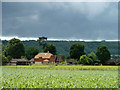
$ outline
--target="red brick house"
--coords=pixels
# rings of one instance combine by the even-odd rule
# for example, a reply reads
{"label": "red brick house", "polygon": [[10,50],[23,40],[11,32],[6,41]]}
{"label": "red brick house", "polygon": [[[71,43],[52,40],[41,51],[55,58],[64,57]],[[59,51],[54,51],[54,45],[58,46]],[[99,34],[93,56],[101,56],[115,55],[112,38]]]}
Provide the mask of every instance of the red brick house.
{"label": "red brick house", "polygon": [[36,64],[54,64],[55,62],[55,56],[53,54],[49,53],[41,53],[37,54],[34,58],[35,65]]}

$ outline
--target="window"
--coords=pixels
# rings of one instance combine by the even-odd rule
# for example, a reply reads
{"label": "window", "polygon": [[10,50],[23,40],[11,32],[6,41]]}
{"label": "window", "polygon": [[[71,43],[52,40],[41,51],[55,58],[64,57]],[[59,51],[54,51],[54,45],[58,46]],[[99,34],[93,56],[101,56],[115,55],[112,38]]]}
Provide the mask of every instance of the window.
{"label": "window", "polygon": [[42,57],[39,57],[39,59],[42,59]]}

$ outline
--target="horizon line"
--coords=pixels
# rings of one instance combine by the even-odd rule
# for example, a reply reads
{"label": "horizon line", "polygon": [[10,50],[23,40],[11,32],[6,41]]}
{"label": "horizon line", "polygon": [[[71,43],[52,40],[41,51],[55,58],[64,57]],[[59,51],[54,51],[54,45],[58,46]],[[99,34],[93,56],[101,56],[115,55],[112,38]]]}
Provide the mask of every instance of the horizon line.
{"label": "horizon line", "polygon": [[[82,39],[78,39],[72,38],[74,39],[70,38],[72,39],[64,39],[60,38],[62,39],[58,38],[60,39],[51,38],[46,39],[49,41],[120,41],[118,40],[108,40],[102,39],[90,40]],[[38,38],[32,37],[20,37],[16,36],[10,37],[6,37],[2,36],[4,37],[0,37],[0,40],[7,40],[7,41],[13,38],[16,38],[21,40],[22,41],[35,40],[36,42]]]}

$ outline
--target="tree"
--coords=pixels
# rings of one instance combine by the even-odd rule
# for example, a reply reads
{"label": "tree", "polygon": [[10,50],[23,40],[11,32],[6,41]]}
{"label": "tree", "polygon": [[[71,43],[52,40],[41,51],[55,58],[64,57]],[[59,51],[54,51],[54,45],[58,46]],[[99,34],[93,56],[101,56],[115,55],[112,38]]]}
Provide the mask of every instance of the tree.
{"label": "tree", "polygon": [[94,52],[90,52],[92,53],[88,54],[88,57],[92,59],[94,62],[96,59],[96,54]]}
{"label": "tree", "polygon": [[25,52],[26,58],[29,60],[33,58],[33,57],[39,53],[39,50],[37,48],[33,47],[28,47],[28,48]]}
{"label": "tree", "polygon": [[100,60],[97,60],[96,54],[94,52],[90,52],[92,53],[88,54],[88,57],[92,59],[94,65],[95,64],[99,64],[100,62]]}
{"label": "tree", "polygon": [[87,56],[86,55],[82,55],[79,60],[79,64],[82,63],[80,64],[88,65],[92,65],[93,64],[93,60]]}
{"label": "tree", "polygon": [[48,51],[54,55],[56,55],[56,47],[52,44],[48,44],[44,47],[43,51],[45,52],[49,52]]}
{"label": "tree", "polygon": [[66,56],[61,54],[60,54],[57,56],[60,56],[63,60],[64,62],[66,58]]}
{"label": "tree", "polygon": [[2,55],[2,65],[6,65],[8,62],[7,56],[6,58],[5,55]]}
{"label": "tree", "polygon": [[8,63],[12,60],[11,56],[8,56],[6,57],[4,52],[2,52],[2,55],[0,55],[2,59],[2,65],[6,65]]}
{"label": "tree", "polygon": [[110,52],[107,47],[108,46],[102,45],[101,45],[97,47],[96,54],[98,58],[101,62],[103,64],[108,60],[111,58]]}
{"label": "tree", "polygon": [[42,45],[43,46],[43,50],[44,49],[46,45],[47,45],[45,41],[47,41],[47,37],[39,37],[39,39],[37,40],[40,46]]}
{"label": "tree", "polygon": [[70,47],[70,56],[71,58],[79,60],[80,56],[84,55],[85,54],[84,51],[84,45],[79,43],[75,43],[71,45],[73,46]]}
{"label": "tree", "polygon": [[9,40],[7,45],[5,49],[5,52],[7,56],[11,56],[13,58],[22,58],[20,57],[25,55],[25,51],[24,46],[22,42],[23,41],[18,40],[20,39],[12,38],[14,39]]}

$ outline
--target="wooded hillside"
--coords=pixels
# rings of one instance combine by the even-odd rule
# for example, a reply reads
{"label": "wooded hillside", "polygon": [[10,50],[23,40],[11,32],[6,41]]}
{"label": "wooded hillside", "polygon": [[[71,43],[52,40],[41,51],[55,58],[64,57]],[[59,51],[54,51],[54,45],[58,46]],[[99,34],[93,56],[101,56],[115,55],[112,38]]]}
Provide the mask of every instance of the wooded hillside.
{"label": "wooded hillside", "polygon": [[[118,42],[117,41],[109,42],[104,41],[100,42],[95,41],[97,42],[91,42],[77,41],[47,41],[47,43],[51,43],[55,45],[57,50],[57,54],[59,54],[67,56],[69,55],[69,50],[70,46],[74,43],[81,43],[85,45],[85,53],[88,54],[91,52],[96,52],[97,47],[100,45],[106,45],[110,51],[111,55],[118,55]],[[25,44],[25,49],[26,49],[31,46],[33,46],[37,48],[42,52],[42,47],[40,46],[39,45],[37,41],[33,40],[28,40],[30,41],[23,41],[24,46]],[[6,45],[8,41],[4,40],[2,41],[4,48],[3,46],[3,50]]]}

